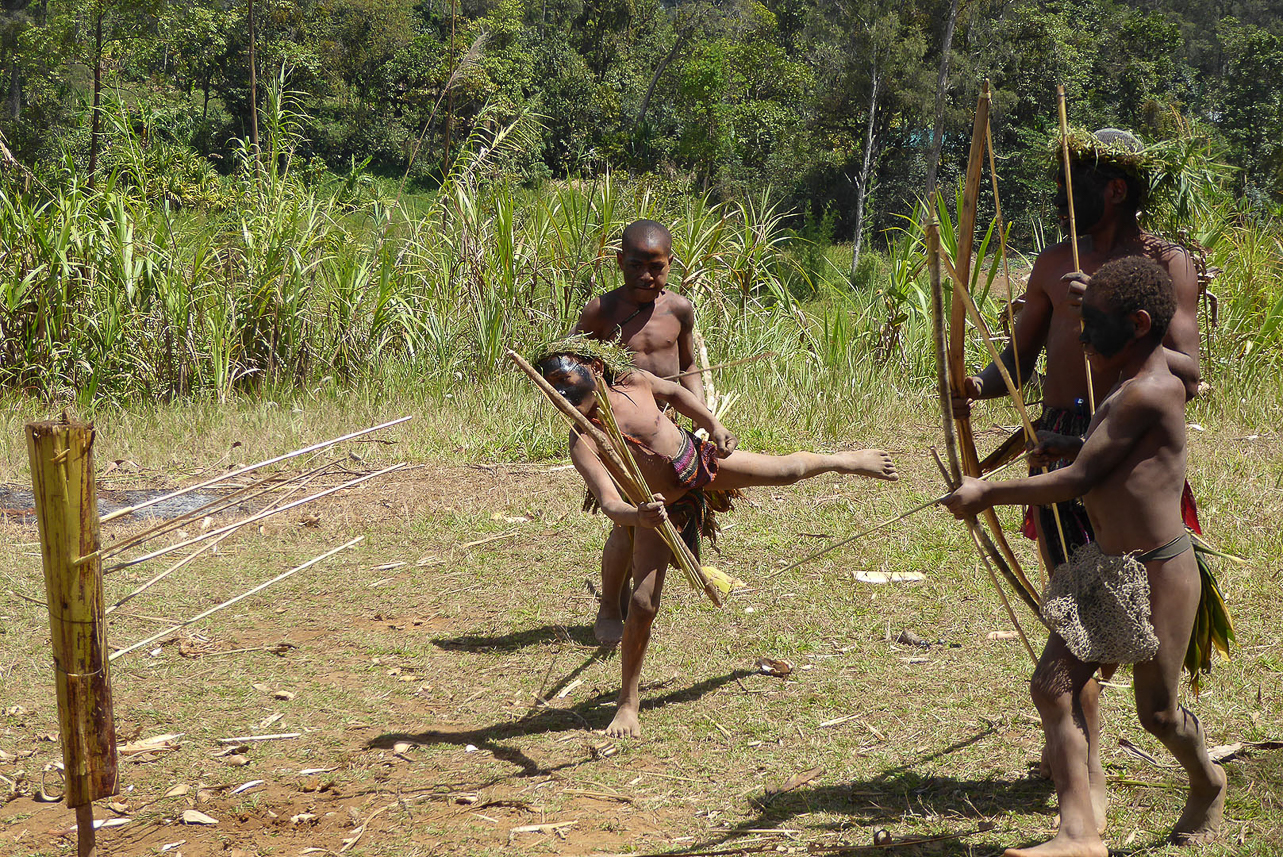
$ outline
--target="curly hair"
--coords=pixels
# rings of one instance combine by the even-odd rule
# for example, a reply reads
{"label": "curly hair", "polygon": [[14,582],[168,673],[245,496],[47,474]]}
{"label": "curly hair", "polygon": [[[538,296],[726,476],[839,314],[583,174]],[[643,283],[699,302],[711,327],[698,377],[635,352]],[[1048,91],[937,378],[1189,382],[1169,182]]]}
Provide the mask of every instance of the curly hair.
{"label": "curly hair", "polygon": [[1143,310],[1151,317],[1151,336],[1158,341],[1162,339],[1176,311],[1176,301],[1173,283],[1166,270],[1149,258],[1142,256],[1130,256],[1106,263],[1091,278],[1089,287],[1094,293],[1101,294],[1117,313],[1124,315]]}

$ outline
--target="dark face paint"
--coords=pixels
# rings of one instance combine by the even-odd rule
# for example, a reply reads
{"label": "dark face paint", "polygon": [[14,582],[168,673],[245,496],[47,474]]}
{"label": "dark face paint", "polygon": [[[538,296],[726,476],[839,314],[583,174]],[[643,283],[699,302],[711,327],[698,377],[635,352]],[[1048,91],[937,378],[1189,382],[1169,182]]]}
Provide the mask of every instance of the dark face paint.
{"label": "dark face paint", "polygon": [[554,389],[575,407],[579,407],[595,390],[595,381],[592,373],[589,369],[570,357],[564,355],[560,355],[540,362],[538,369]]}
{"label": "dark face paint", "polygon": [[[1079,165],[1074,165],[1071,174],[1074,192],[1074,210],[1076,231],[1080,236],[1095,226],[1104,215],[1104,187],[1097,174]],[[1062,219],[1068,219],[1068,195],[1063,183],[1063,170],[1057,173],[1057,188],[1055,196],[1055,206]]]}
{"label": "dark face paint", "polygon": [[1112,357],[1119,353],[1135,336],[1135,325],[1129,316],[1119,313],[1107,313],[1084,303],[1082,307],[1083,329],[1079,340],[1104,357]]}

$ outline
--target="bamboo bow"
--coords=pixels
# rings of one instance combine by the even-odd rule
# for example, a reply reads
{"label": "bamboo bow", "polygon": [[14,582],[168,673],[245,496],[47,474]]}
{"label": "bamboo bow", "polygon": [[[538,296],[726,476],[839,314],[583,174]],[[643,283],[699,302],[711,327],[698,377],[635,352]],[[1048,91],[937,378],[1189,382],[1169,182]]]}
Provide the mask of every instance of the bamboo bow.
{"label": "bamboo bow", "polygon": [[[942,346],[949,370],[945,383],[951,382],[953,390],[961,391],[966,378],[965,349],[965,327],[968,316],[979,331],[1020,413],[1023,427],[1029,440],[1036,440],[1036,434],[1017,385],[1010,376],[969,292],[972,249],[977,216],[977,204],[988,131],[989,88],[987,81],[978,99],[963,197],[963,208],[959,214],[957,248],[953,271],[954,275],[948,339]],[[977,478],[982,474],[969,416],[953,420],[948,398],[941,403],[948,410],[943,419],[952,430],[956,425],[956,451],[950,457],[951,469],[956,455],[959,472],[952,477],[959,483],[962,473]],[[1040,599],[1036,590],[1025,575],[1005,536],[995,510],[986,509],[984,518],[1001,557],[1010,568],[1013,583],[1022,597],[1037,614]],[[939,254],[937,234],[936,259]]]}

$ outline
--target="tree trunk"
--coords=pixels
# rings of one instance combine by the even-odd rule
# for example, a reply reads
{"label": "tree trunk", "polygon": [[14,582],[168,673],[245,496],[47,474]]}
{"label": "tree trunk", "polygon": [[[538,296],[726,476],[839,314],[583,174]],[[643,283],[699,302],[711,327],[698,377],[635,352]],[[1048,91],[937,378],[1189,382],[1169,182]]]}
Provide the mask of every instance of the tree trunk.
{"label": "tree trunk", "polygon": [[634,121],[634,127],[639,127],[643,121],[655,88],[658,81],[667,67],[676,57],[686,40],[688,33],[680,33],[674,45],[656,67],[652,75],[637,115]]}
{"label": "tree trunk", "polygon": [[256,42],[254,4],[254,0],[248,0],[249,56],[250,110],[251,142],[257,171],[261,166],[257,116],[256,75],[256,67],[255,52]]}
{"label": "tree trunk", "polygon": [[15,52],[12,62],[9,85],[7,111],[10,119],[15,122],[20,120],[22,96],[22,82],[19,62]]}
{"label": "tree trunk", "polygon": [[101,131],[100,114],[101,76],[102,62],[102,25],[104,12],[101,0],[98,4],[95,27],[93,97],[91,119],[91,141],[89,161],[89,172],[88,185],[91,190],[94,189]]}
{"label": "tree trunk", "polygon": [[937,170],[943,143],[943,122],[948,80],[948,72],[952,39],[954,34],[959,8],[959,0],[951,0],[949,15],[942,40],[941,59],[937,82],[936,107],[932,149],[928,163],[927,184],[927,204],[933,206],[936,187]]}
{"label": "tree trunk", "polygon": [[[447,95],[447,112],[444,131],[444,148],[442,162],[442,173],[443,179],[449,175],[449,162],[453,125],[454,87],[447,84],[448,88]],[[455,36],[456,32],[457,0],[452,0],[451,9],[451,36],[449,54],[451,63],[457,63],[458,59],[455,54],[456,46]]]}
{"label": "tree trunk", "polygon": [[853,257],[851,265],[851,282],[854,283],[862,246],[864,210],[870,184],[876,139],[875,126],[877,115],[877,107],[882,78],[881,72],[875,53],[873,61],[867,131],[862,164],[856,187],[855,214],[853,246]]}

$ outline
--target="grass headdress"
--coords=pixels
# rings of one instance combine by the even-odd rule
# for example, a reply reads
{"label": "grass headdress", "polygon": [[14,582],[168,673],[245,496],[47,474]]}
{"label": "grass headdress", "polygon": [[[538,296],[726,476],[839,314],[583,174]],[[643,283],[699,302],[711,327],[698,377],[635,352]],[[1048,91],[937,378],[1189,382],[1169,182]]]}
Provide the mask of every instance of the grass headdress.
{"label": "grass headdress", "polygon": [[[1215,194],[1215,190],[1231,168],[1215,159],[1207,141],[1198,135],[1187,133],[1177,138],[1146,144],[1129,132],[1109,127],[1092,133],[1084,128],[1069,126],[1064,137],[1071,159],[1106,174],[1130,178],[1140,189],[1139,203],[1149,215],[1157,208],[1168,208],[1178,222],[1187,222],[1204,201]],[[1060,164],[1062,138],[1057,134],[1049,142],[1047,153],[1051,164]]]}
{"label": "grass headdress", "polygon": [[583,334],[547,339],[529,349],[530,362],[536,365],[546,358],[557,355],[568,355],[587,360],[600,360],[603,366],[603,375],[609,381],[626,374],[634,368],[632,352],[618,343],[601,341]]}

